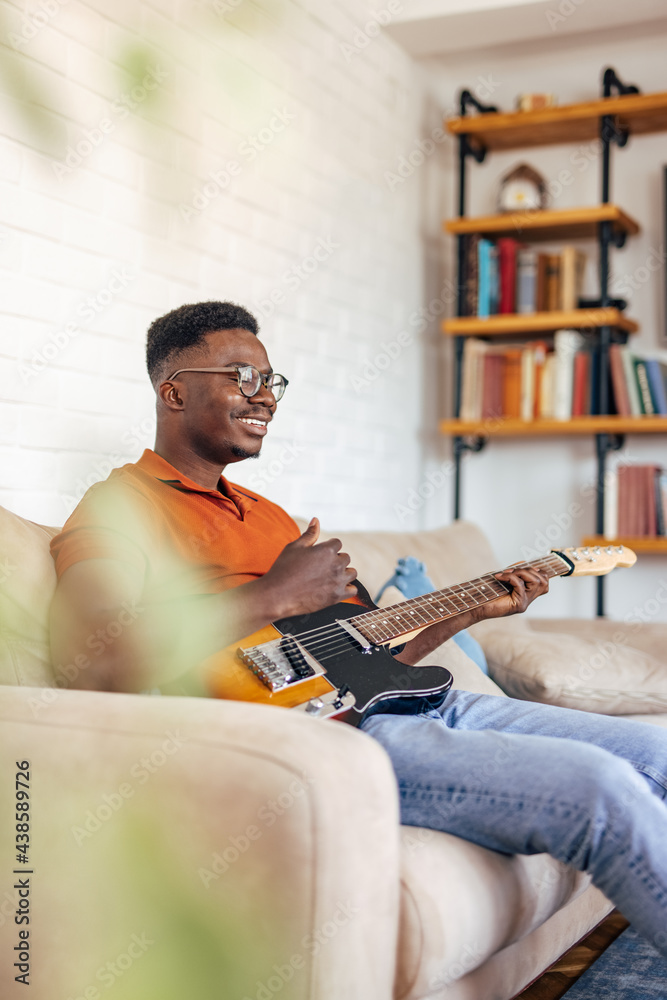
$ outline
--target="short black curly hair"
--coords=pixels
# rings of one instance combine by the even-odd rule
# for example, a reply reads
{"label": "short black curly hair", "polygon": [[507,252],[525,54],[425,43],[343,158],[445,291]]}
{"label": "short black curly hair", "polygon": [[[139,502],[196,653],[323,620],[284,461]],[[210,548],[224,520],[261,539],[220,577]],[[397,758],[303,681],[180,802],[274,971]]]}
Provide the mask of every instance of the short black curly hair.
{"label": "short black curly hair", "polygon": [[206,301],[192,304],[185,304],[156,319],[150,326],[147,333],[146,360],[149,376],[155,387],[171,371],[178,367],[178,356],[184,351],[201,343],[205,335],[211,332],[228,329],[245,329],[257,336],[259,331],[258,323],[254,316],[241,306],[231,302]]}

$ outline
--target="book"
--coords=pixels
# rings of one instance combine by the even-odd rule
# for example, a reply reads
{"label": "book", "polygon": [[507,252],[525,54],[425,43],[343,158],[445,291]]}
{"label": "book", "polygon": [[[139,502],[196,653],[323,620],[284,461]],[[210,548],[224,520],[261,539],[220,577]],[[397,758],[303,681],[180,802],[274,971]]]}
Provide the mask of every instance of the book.
{"label": "book", "polygon": [[617,344],[612,344],[609,349],[609,363],[613,395],[616,411],[619,415],[628,416],[632,414],[627,386],[626,383],[624,366],[621,354],[621,346]]}
{"label": "book", "polygon": [[523,421],[532,421],[534,413],[535,389],[535,351],[528,345],[521,351],[520,394],[520,416]]}
{"label": "book", "polygon": [[620,346],[620,353],[622,360],[624,370],[625,382],[629,400],[631,416],[641,416],[642,410],[632,357],[627,346],[627,345]]}
{"label": "book", "polygon": [[572,407],[574,372],[574,360],[576,352],[580,349],[583,343],[583,338],[576,330],[556,330],[554,337],[555,368],[554,377],[553,417],[558,420],[569,420],[572,414]]}
{"label": "book", "polygon": [[646,465],[620,466],[618,472],[618,537],[654,537],[664,533],[667,510],[667,484],[667,476],[664,470],[653,464]]}
{"label": "book", "polygon": [[560,281],[561,259],[559,254],[549,254],[547,259],[546,278],[546,311],[554,311],[560,309]]}
{"label": "book", "polygon": [[655,359],[648,359],[644,360],[654,411],[656,414],[667,415],[667,392],[660,363]]}
{"label": "book", "polygon": [[547,310],[547,275],[549,255],[545,253],[537,253],[537,278],[536,301],[536,311],[541,312]]}
{"label": "book", "polygon": [[503,414],[508,417],[520,418],[521,414],[521,360],[523,352],[521,348],[509,348],[504,351],[503,362]]}
{"label": "book", "polygon": [[610,540],[614,540],[619,537],[618,518],[618,475],[616,470],[612,469],[607,472],[605,478],[604,516],[603,531],[604,538]]}
{"label": "book", "polygon": [[515,239],[508,237],[498,239],[499,271],[499,281],[500,291],[498,312],[502,314],[511,314],[516,312],[517,252],[519,244]]}
{"label": "book", "polygon": [[644,534],[651,537],[655,537],[658,533],[657,528],[657,510],[655,481],[660,469],[654,465],[647,465],[642,468],[641,490],[642,489],[641,501],[643,509],[643,520]]}
{"label": "book", "polygon": [[577,308],[583,285],[586,261],[586,255],[572,246],[566,245],[563,249],[561,255],[560,278],[560,309],[565,310],[572,310]]}
{"label": "book", "polygon": [[655,411],[651,394],[645,362],[637,358],[633,358],[634,371],[639,392],[639,397],[642,413],[648,415],[653,415]]}
{"label": "book", "polygon": [[466,237],[464,253],[465,284],[464,293],[463,314],[467,316],[477,316],[478,302],[478,246],[480,238],[478,234],[473,234]]}
{"label": "book", "polygon": [[556,360],[554,352],[549,352],[546,356],[542,370],[539,391],[539,414],[540,418],[545,419],[552,418],[554,414],[554,401]]}
{"label": "book", "polygon": [[499,265],[498,248],[492,243],[489,250],[489,314],[494,315],[498,313],[499,309],[499,297],[500,293],[499,286]]}
{"label": "book", "polygon": [[590,412],[589,407],[589,401],[590,355],[588,351],[583,349],[577,351],[574,358],[573,375],[573,390],[571,416],[583,416]]}
{"label": "book", "polygon": [[540,417],[542,384],[543,380],[543,371],[547,355],[547,344],[543,341],[537,341],[529,343],[534,353],[535,361],[534,393],[533,410],[533,415],[535,418]]}
{"label": "book", "polygon": [[488,318],[491,314],[491,256],[492,242],[481,237],[478,243],[478,292],[477,315],[481,318]]}
{"label": "book", "polygon": [[482,419],[503,417],[502,392],[502,379],[503,359],[501,354],[496,350],[491,349],[486,351],[483,356],[482,393]]}
{"label": "book", "polygon": [[667,471],[660,469],[656,477],[656,490],[657,494],[656,498],[658,527],[658,532],[663,536],[667,534]]}
{"label": "book", "polygon": [[487,346],[484,342],[476,338],[468,337],[465,341],[463,352],[463,362],[460,419],[466,421],[474,421],[481,418],[481,386],[483,374],[482,368],[483,364],[483,355],[486,350]]}
{"label": "book", "polygon": [[636,484],[636,467],[630,466],[620,466],[617,473],[618,479],[618,537],[632,537],[638,535],[638,508]]}
{"label": "book", "polygon": [[516,306],[518,314],[527,314],[536,312],[537,268],[537,252],[530,248],[519,248],[517,255],[517,299]]}

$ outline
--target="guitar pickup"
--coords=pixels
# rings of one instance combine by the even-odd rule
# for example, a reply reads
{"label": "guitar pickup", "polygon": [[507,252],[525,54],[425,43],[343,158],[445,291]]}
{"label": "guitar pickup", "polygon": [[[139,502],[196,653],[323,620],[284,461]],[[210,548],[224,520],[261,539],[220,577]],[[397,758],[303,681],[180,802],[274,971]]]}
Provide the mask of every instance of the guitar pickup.
{"label": "guitar pickup", "polygon": [[284,636],[280,641],[280,646],[287,659],[294,674],[297,679],[304,679],[308,677],[314,676],[315,672],[307,661],[304,653],[294,637],[288,634]]}

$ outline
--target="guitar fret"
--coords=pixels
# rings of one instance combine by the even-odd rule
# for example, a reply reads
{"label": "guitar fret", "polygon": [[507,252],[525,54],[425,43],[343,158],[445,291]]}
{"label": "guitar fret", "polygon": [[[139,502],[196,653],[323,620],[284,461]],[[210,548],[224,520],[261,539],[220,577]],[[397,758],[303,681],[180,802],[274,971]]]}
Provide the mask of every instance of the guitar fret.
{"label": "guitar fret", "polygon": [[[507,588],[490,573],[472,580],[418,597],[386,609],[366,612],[350,620],[366,639],[373,643],[382,644],[399,636],[480,606],[507,593]],[[539,559],[518,564],[511,569],[538,568],[550,578],[568,574],[568,565],[557,554],[547,554]]]}

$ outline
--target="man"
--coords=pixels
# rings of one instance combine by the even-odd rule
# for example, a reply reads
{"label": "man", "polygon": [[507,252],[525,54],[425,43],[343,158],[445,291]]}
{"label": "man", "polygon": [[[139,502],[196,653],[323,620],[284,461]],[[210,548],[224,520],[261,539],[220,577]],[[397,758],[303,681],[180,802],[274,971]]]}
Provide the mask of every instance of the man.
{"label": "man", "polygon": [[[157,397],[156,447],[91,489],[51,545],[59,580],[52,610],[53,664],[78,687],[130,691],[185,678],[203,687],[196,663],[210,653],[282,617],[315,611],[344,599],[359,599],[355,571],[337,539],[318,544],[319,526],[315,517],[302,534],[289,516],[277,506],[221,476],[227,465],[257,455],[287,382],[272,370],[252,315],[228,302],[183,306],[153,322],[148,334],[147,364]],[[593,876],[593,880],[649,940],[667,956],[667,854],[663,847],[667,823],[667,736],[662,730],[635,722],[453,690],[439,709],[395,715],[386,704],[362,721],[362,728],[386,747],[397,775],[403,823],[448,831],[499,852],[546,853]],[[535,570],[521,569],[497,574],[512,587],[506,596],[429,628],[407,643],[397,658],[413,665],[460,629],[482,619],[521,612],[548,587],[546,579]],[[83,649],[96,652],[80,659]]]}

